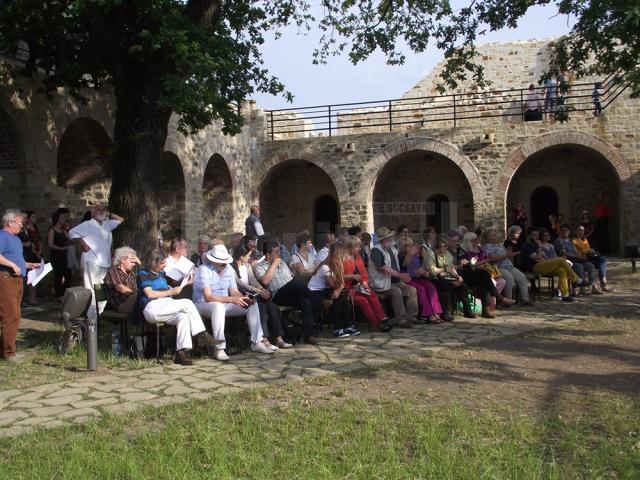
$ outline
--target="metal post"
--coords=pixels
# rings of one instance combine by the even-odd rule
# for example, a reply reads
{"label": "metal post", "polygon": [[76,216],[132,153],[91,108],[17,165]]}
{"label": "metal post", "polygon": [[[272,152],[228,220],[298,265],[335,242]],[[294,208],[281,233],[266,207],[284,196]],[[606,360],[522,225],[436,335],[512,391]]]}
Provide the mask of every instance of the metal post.
{"label": "metal post", "polygon": [[392,114],[392,102],[390,99],[388,103],[389,105],[388,109],[389,111],[389,127],[390,131],[393,131]]}
{"label": "metal post", "polygon": [[97,340],[97,318],[87,318],[86,323],[86,334],[87,356],[87,370],[97,370],[97,353],[98,349]]}
{"label": "metal post", "polygon": [[273,142],[274,138],[274,128],[273,111],[270,112],[270,117],[271,129],[270,127],[271,133],[271,139]]}
{"label": "metal post", "polygon": [[458,126],[457,125],[456,106],[456,96],[454,93],[453,98],[453,113],[454,127]]}
{"label": "metal post", "polygon": [[332,135],[332,118],[331,107],[329,104],[328,109],[329,127],[329,137],[333,136]]}
{"label": "metal post", "polygon": [[520,102],[521,116],[521,120],[523,123],[525,119],[524,117],[525,113],[524,104],[524,100],[523,91],[524,90],[520,89]]}

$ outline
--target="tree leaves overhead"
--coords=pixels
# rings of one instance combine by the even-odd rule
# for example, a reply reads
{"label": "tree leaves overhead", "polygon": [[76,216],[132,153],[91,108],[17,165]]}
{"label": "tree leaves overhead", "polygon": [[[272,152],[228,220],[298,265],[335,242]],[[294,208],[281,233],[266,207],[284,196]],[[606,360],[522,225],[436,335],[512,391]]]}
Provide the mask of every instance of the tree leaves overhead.
{"label": "tree leaves overhead", "polygon": [[[14,65],[14,74],[41,78],[44,92],[48,94],[63,86],[73,95],[82,99],[82,88],[102,88],[105,83],[113,84],[117,95],[119,89],[140,89],[140,94],[157,105],[179,114],[179,128],[184,131],[195,131],[221,118],[226,132],[237,133],[242,123],[235,105],[257,91],[280,95],[285,87],[264,68],[259,48],[265,32],[292,22],[305,23],[305,2],[266,1],[259,4],[240,0],[215,1],[209,0],[180,1],[176,0],[14,0],[0,2],[0,55],[27,60]],[[160,88],[148,88],[153,83],[159,84]]]}
{"label": "tree leaves overhead", "polygon": [[282,94],[285,87],[264,68],[260,50],[266,33],[293,24],[302,29],[319,28],[323,35],[313,58],[316,63],[326,62],[333,55],[346,54],[353,64],[364,60],[377,50],[382,51],[390,64],[402,64],[408,54],[424,53],[430,44],[442,50],[447,61],[442,76],[441,89],[457,87],[459,82],[470,78],[480,86],[486,84],[475,46],[483,32],[515,27],[531,6],[554,4],[560,14],[577,20],[571,33],[555,44],[550,69],[571,70],[578,75],[609,74],[622,70],[624,81],[630,82],[635,93],[640,91],[638,60],[640,56],[640,7],[637,0],[474,0],[462,8],[452,6],[449,0],[321,0],[321,9],[313,8],[307,0],[266,0],[260,1],[226,0],[13,0],[0,2],[0,54],[25,60],[15,64],[13,73],[41,78],[44,92],[50,93],[61,86],[80,99],[83,88],[100,88],[110,82],[117,91],[138,88],[140,96],[157,107],[180,114],[179,128],[186,132],[195,131],[220,118],[227,133],[237,133],[243,122],[234,104],[248,98],[256,91]]}

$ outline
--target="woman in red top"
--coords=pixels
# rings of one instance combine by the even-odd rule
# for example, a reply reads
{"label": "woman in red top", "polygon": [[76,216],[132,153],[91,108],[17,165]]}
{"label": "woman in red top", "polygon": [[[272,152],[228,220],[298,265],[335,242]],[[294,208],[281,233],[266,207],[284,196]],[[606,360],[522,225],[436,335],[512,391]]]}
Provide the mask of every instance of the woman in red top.
{"label": "woman in red top", "polygon": [[352,296],[354,305],[371,324],[375,328],[385,332],[391,330],[392,326],[381,305],[378,297],[368,284],[368,273],[362,258],[359,253],[361,245],[360,238],[353,236],[348,236],[344,242],[348,252],[348,257],[343,266],[345,275],[359,275],[359,282],[344,279],[345,288],[349,290]]}

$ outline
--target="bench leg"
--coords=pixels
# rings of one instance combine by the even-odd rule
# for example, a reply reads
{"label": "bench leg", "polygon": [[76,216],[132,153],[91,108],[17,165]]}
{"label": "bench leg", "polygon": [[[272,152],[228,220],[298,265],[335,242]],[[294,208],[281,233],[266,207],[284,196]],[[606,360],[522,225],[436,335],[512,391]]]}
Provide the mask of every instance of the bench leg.
{"label": "bench leg", "polygon": [[160,328],[158,324],[156,324],[156,362],[159,363],[159,357],[160,339]]}
{"label": "bench leg", "polygon": [[636,259],[631,259],[632,269],[632,273],[635,273],[636,271]]}

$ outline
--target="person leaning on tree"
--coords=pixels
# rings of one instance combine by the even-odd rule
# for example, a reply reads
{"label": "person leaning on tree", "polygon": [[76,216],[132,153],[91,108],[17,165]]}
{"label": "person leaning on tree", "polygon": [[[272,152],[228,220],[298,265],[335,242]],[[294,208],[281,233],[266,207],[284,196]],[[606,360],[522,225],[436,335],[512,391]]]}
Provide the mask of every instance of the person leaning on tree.
{"label": "person leaning on tree", "polygon": [[0,234],[0,315],[2,354],[2,359],[12,362],[17,361],[16,352],[16,339],[21,315],[20,306],[23,293],[23,282],[27,268],[37,268],[39,264],[25,262],[23,255],[23,245],[18,236],[23,226],[25,215],[17,209],[7,209],[2,217],[2,228]]}

